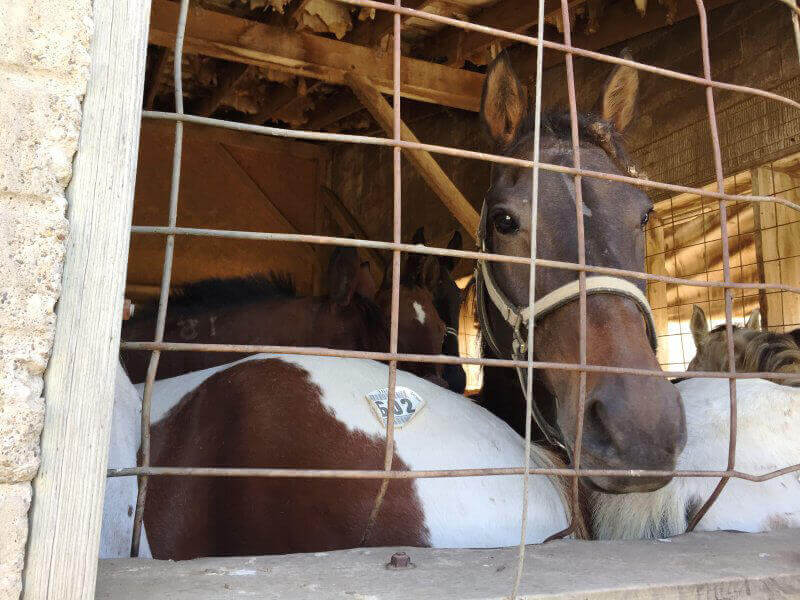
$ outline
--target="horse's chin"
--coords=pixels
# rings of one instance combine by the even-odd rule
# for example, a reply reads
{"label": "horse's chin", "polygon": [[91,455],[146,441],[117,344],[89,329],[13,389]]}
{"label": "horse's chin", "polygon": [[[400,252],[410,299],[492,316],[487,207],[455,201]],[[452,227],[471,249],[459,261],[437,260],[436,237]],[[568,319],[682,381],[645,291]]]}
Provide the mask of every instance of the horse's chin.
{"label": "horse's chin", "polygon": [[672,477],[590,477],[584,479],[584,483],[590,490],[601,493],[612,494],[641,493],[653,492],[665,486],[671,481]]}

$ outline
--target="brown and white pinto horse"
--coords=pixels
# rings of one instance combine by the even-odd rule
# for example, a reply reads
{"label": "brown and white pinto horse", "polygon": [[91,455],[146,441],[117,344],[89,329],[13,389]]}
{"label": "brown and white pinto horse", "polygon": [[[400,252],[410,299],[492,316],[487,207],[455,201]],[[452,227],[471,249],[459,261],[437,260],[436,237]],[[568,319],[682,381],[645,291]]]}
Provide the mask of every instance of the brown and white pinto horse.
{"label": "brown and white pinto horse", "polygon": [[[391,482],[372,531],[365,531],[380,484],[380,479],[209,477],[161,476],[150,478],[144,522],[154,558],[185,559],[201,556],[239,555],[318,551],[364,546],[403,545],[443,547],[505,547],[519,542],[521,530],[521,475],[454,478],[402,479]],[[153,466],[263,467],[315,469],[382,469],[385,426],[367,396],[387,384],[388,366],[374,361],[304,356],[256,355],[239,362],[155,383],[152,438]],[[414,417],[395,431],[393,470],[461,469],[519,467],[524,463],[524,441],[504,423],[467,399],[400,370],[396,384],[417,396],[399,396],[394,412]],[[566,483],[541,477],[530,478],[528,543],[540,542],[567,525]],[[550,453],[534,446],[532,456],[534,466],[555,466]]]}
{"label": "brown and white pinto horse", "polygon": [[[321,297],[298,297],[289,278],[278,276],[203,281],[185,286],[169,301],[164,340],[178,342],[248,344],[318,347],[383,352],[389,349],[389,296],[377,293],[367,263],[360,263],[355,249],[337,247],[331,256],[328,274],[329,295]],[[440,354],[446,329],[433,305],[433,291],[415,282],[422,275],[409,272],[407,285],[401,285],[399,347],[401,352],[421,354]],[[162,379],[234,361],[246,355],[232,352],[163,352],[160,358],[156,379]],[[155,329],[156,305],[151,305],[123,324],[122,338],[127,341],[151,340]],[[144,382],[150,352],[124,350],[120,355],[133,383]],[[441,365],[404,363],[405,369],[443,384]],[[439,272],[436,258],[428,257],[411,265],[414,270]]]}
{"label": "brown and white pinto horse", "polygon": [[[672,469],[686,439],[684,417],[678,390],[663,378],[599,373],[587,373],[582,466],[589,468],[641,469]],[[586,264],[644,272],[645,252],[644,228],[653,206],[642,190],[626,183],[583,177],[582,187]],[[640,304],[616,294],[598,293],[587,297],[587,363],[593,365],[658,369]],[[618,66],[611,74],[600,97],[600,116],[583,115],[578,118],[581,167],[589,170],[626,174],[632,172],[620,143],[620,133],[632,119],[638,86],[637,70]],[[492,253],[530,256],[532,169],[494,163],[485,203],[482,235],[484,247]],[[525,89],[515,75],[507,57],[503,53],[488,67],[480,114],[498,153],[528,160],[533,156],[533,120]],[[574,179],[569,174],[540,170],[536,257],[576,263],[578,256]],[[535,371],[534,398],[546,421],[560,429],[569,448],[574,441],[579,383],[578,372],[554,369]],[[534,355],[539,362],[579,363],[579,306],[577,300],[564,303],[535,322]],[[525,401],[513,369],[485,368],[481,403],[521,433],[524,429]],[[478,306],[485,306],[480,322],[485,345],[484,355],[506,359],[512,355],[513,330],[483,286],[478,288]],[[573,167],[569,114],[545,114],[542,120],[540,153],[542,162]],[[529,307],[529,268],[525,264],[487,263],[489,274],[510,303],[518,307]],[[611,492],[652,490],[667,484],[667,478],[586,478],[594,487]],[[535,292],[537,301],[577,279],[575,271],[537,267]],[[632,281],[643,292],[644,281]]]}

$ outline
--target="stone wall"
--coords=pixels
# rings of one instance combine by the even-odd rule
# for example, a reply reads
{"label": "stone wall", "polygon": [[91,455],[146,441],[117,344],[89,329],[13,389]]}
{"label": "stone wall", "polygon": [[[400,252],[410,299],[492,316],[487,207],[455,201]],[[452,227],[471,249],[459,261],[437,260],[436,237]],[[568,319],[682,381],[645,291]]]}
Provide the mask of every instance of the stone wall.
{"label": "stone wall", "polygon": [[69,180],[81,122],[81,100],[85,91],[90,63],[89,46],[91,31],[91,0],[14,0],[0,3],[0,600],[15,600],[19,597],[27,529],[27,514],[31,499],[31,482],[38,468],[39,440],[43,417],[43,376],[52,344],[55,322],[54,306],[59,296],[62,265],[68,231],[64,190]]}

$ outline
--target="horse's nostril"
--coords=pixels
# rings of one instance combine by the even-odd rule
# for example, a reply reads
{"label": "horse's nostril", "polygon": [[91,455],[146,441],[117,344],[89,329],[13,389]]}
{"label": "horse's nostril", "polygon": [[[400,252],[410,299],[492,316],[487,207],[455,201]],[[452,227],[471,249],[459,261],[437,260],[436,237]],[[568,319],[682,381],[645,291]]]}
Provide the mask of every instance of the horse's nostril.
{"label": "horse's nostril", "polygon": [[596,398],[591,398],[587,407],[585,419],[585,430],[589,433],[592,444],[600,448],[608,449],[613,448],[619,450],[609,427],[609,422],[606,408],[602,399]]}

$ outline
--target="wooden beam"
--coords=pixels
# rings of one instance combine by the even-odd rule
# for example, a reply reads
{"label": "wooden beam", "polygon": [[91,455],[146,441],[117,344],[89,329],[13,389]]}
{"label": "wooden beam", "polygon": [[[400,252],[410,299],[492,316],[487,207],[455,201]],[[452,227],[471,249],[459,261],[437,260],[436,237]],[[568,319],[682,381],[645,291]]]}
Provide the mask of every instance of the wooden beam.
{"label": "wooden beam", "polygon": [[[279,228],[288,233],[296,234],[301,233],[294,224],[292,224],[272,201],[263,189],[241,165],[227,148],[223,144],[219,144],[221,154],[232,169],[240,174],[241,179],[250,190],[262,199],[265,209],[271,219],[278,224]],[[319,261],[319,257],[314,245],[301,243],[296,245],[299,251],[310,264]]]}
{"label": "wooden beam", "polygon": [[[420,47],[421,55],[434,59],[445,59],[445,64],[452,66],[460,66],[466,58],[496,42],[504,41],[488,34],[463,30],[455,27],[451,27],[444,30],[440,35],[429,38]],[[483,10],[475,16],[472,22],[479,25],[501,29],[509,32],[522,33],[538,23],[538,4],[529,0],[504,0]],[[545,0],[545,12],[549,14],[556,10],[560,11],[560,0]],[[570,0],[570,6],[582,3],[585,0]]]}
{"label": "wooden beam", "polygon": [[[346,72],[356,72],[370,79],[381,92],[390,93],[392,89],[393,65],[391,56],[371,49],[305,32],[297,32],[194,7],[189,10],[184,49],[186,53],[193,53],[270,68],[339,85],[345,85]],[[402,58],[402,97],[474,111],[478,110],[483,79],[483,75],[411,58]],[[166,0],[153,0],[150,40],[153,44],[170,47],[174,46],[179,8],[179,4]]]}
{"label": "wooden beam", "polygon": [[[408,156],[430,187],[465,230],[477,241],[477,232],[480,218],[477,212],[452,182],[429,152],[421,150],[407,150]],[[357,97],[387,133],[391,134],[393,127],[393,109],[378,90],[368,79],[354,73],[348,73],[347,78],[349,84]],[[407,126],[401,122],[401,138],[406,141],[417,142],[419,141]]]}
{"label": "wooden beam", "polygon": [[149,74],[145,83],[145,93],[144,108],[147,110],[152,110],[156,96],[158,92],[162,73],[166,67],[168,54],[166,48],[159,47],[155,49],[155,59],[153,63],[152,69]]}
{"label": "wooden beam", "polygon": [[247,118],[247,121],[254,124],[261,125],[277,112],[293,101],[297,97],[297,92],[296,88],[279,84],[271,85],[268,93],[267,98],[258,113]]}
{"label": "wooden beam", "polygon": [[[374,19],[360,22],[353,30],[350,34],[347,39],[356,44],[368,46],[372,46],[378,43],[383,36],[391,32],[393,28],[394,16],[394,12],[378,10]],[[404,8],[423,10],[425,5],[430,4],[430,0],[405,0],[403,3]]]}
{"label": "wooden beam", "polygon": [[24,578],[24,598],[42,600],[83,600],[94,598],[116,373],[119,366],[118,353],[140,131],[150,0],[93,0],[90,76],[83,105],[83,118],[71,180],[66,192],[70,230],[63,271],[62,290],[56,309],[57,318],[53,350],[44,379],[45,415],[38,474],[35,479]]}
{"label": "wooden beam", "polygon": [[314,131],[322,131],[341,120],[346,118],[363,110],[363,106],[352,94],[349,89],[345,88],[331,100],[327,101],[314,110],[309,117],[308,121],[305,125],[306,129]]}
{"label": "wooden beam", "polygon": [[[325,207],[332,215],[342,229],[345,235],[353,235],[357,238],[367,240],[372,239],[369,235],[362,227],[357,220],[347,208],[336,193],[326,186],[322,186],[323,193],[321,197],[322,202]],[[386,266],[386,260],[374,249],[367,248],[364,249],[377,268],[384,272]]]}
{"label": "wooden beam", "polygon": [[[652,32],[667,26],[667,9],[656,2],[650,2],[646,13],[642,18],[636,10],[632,2],[618,2],[607,7],[603,15],[600,28],[597,33],[589,34],[574,30],[572,37],[573,46],[595,51],[617,44],[629,39]],[[535,77],[536,67],[536,47],[521,44],[511,50],[512,62],[521,78],[527,80]],[[695,0],[678,0],[678,8],[674,19],[674,23],[698,16]],[[564,53],[559,51],[546,51],[543,60],[545,69],[561,63],[564,59]],[[705,0],[705,8],[710,11],[738,0]],[[559,35],[557,41],[561,42],[563,38]]]}
{"label": "wooden beam", "polygon": [[203,98],[190,107],[187,112],[201,116],[211,116],[216,111],[220,104],[230,92],[234,91],[246,73],[250,66],[242,63],[228,63],[220,71],[217,82],[217,86],[213,89],[208,97]]}

